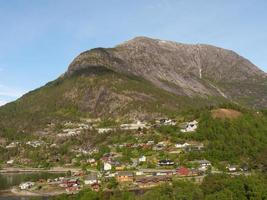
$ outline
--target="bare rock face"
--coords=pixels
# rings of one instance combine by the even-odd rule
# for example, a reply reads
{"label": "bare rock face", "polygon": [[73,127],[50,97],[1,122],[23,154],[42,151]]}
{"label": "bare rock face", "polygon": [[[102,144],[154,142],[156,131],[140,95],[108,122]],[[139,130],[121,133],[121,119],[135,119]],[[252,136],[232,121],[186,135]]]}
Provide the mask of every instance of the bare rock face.
{"label": "bare rock face", "polygon": [[[125,74],[138,76],[150,81],[157,86],[178,95],[193,96],[220,96],[231,99],[235,99],[233,92],[238,90],[237,86],[243,83],[250,84],[261,84],[262,87],[267,88],[266,83],[267,75],[249,61],[232,51],[208,45],[199,44],[195,45],[183,44],[174,42],[143,37],[138,37],[112,48],[106,49],[102,48],[94,49],[85,52],[79,55],[70,65],[66,74],[70,75],[82,69],[99,66],[103,66],[114,71]],[[267,99],[267,94],[263,92],[260,96],[261,100]],[[244,95],[249,96],[251,90],[243,89]]]}

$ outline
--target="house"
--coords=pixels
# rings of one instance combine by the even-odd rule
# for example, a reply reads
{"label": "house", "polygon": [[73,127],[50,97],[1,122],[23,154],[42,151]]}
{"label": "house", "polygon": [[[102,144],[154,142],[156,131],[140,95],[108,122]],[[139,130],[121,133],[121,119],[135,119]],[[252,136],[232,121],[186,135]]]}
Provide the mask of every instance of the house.
{"label": "house", "polygon": [[211,166],[211,162],[207,160],[203,159],[205,160],[200,160],[196,161],[200,164],[198,165],[205,166]]}
{"label": "house", "polygon": [[162,119],[156,120],[157,125],[158,124],[165,125],[172,125],[172,126],[176,125],[176,121],[171,119],[163,118]]}
{"label": "house", "polygon": [[139,158],[139,162],[146,162],[146,156],[142,156]]}
{"label": "house", "polygon": [[10,143],[10,144],[6,146],[6,149],[14,148],[18,146],[19,144],[19,142],[14,142]]}
{"label": "house", "polygon": [[33,185],[34,187],[34,182],[24,182],[26,183],[21,183],[19,186],[19,187],[21,190],[25,190],[30,189]]}
{"label": "house", "polygon": [[192,143],[188,143],[190,144],[183,149],[187,152],[196,151],[202,151],[204,148],[204,144],[196,142],[190,142]]}
{"label": "house", "polygon": [[191,171],[187,168],[185,167],[181,167],[177,169],[176,172],[179,176],[189,176],[190,172]]}
{"label": "house", "polygon": [[95,159],[93,158],[91,158],[87,160],[87,164],[88,163],[91,165],[96,165],[97,164]]}
{"label": "house", "polygon": [[156,186],[160,184],[168,182],[172,180],[171,176],[153,176],[147,177],[139,176],[141,177],[136,177],[135,182],[140,188],[148,188]]}
{"label": "house", "polygon": [[104,171],[110,171],[112,169],[112,165],[110,163],[106,162],[104,162]]}
{"label": "house", "polygon": [[133,172],[125,171],[120,171],[119,173],[118,171],[116,178],[118,182],[133,182]]}
{"label": "house", "polygon": [[80,179],[77,178],[73,179],[69,179],[63,180],[61,184],[59,184],[59,186],[64,188],[71,187],[76,187],[80,185],[79,180]]}
{"label": "house", "polygon": [[211,162],[207,160],[203,159],[205,160],[201,160],[193,161],[199,164],[199,168],[198,169],[202,171],[206,171],[211,165]]}
{"label": "house", "polygon": [[162,176],[173,175],[175,171],[173,170],[161,170],[157,172],[156,171],[156,176]]}
{"label": "house", "polygon": [[181,129],[181,132],[185,133],[188,132],[193,132],[197,129],[198,125],[198,122],[195,120],[191,122],[187,122],[184,129]]}
{"label": "house", "polygon": [[140,176],[144,174],[144,172],[142,171],[136,171],[135,174],[136,176]]}
{"label": "house", "polygon": [[95,183],[98,183],[98,180],[97,173],[92,173],[88,175],[84,178],[84,184],[87,185],[91,185]]}
{"label": "house", "polygon": [[68,194],[76,194],[80,189],[80,187],[78,186],[70,186],[72,187],[68,187],[65,189]]}
{"label": "house", "polygon": [[110,132],[116,130],[113,128],[98,128],[95,130],[97,130],[99,134],[109,133]]}
{"label": "house", "polygon": [[181,144],[183,143],[177,143],[176,145],[175,143],[175,148],[184,148],[188,146],[190,145],[187,143],[185,143]]}
{"label": "house", "polygon": [[165,149],[168,144],[168,142],[164,141],[160,141],[162,142],[158,142],[153,148],[153,150],[160,150],[158,151]]}
{"label": "house", "polygon": [[153,140],[149,140],[149,142],[148,140],[146,144],[150,146],[154,144],[154,141]]}
{"label": "house", "polygon": [[135,122],[137,123],[127,124],[121,124],[120,127],[121,129],[126,130],[136,130],[140,129],[149,128],[146,123],[143,123],[139,121]]}
{"label": "house", "polygon": [[95,183],[91,184],[91,189],[94,191],[98,192],[100,190],[101,186],[99,183]]}
{"label": "house", "polygon": [[42,141],[28,141],[26,144],[34,148],[36,148],[42,145],[43,144],[45,143]]}
{"label": "house", "polygon": [[117,171],[121,171],[125,169],[127,167],[125,165],[119,164],[115,166],[115,170]]}
{"label": "house", "polygon": [[14,160],[10,160],[6,162],[6,164],[11,165],[14,163]]}
{"label": "house", "polygon": [[225,168],[227,168],[229,172],[236,172],[237,170],[237,166],[233,165],[230,165]]}
{"label": "house", "polygon": [[160,160],[158,163],[159,166],[170,166],[174,165],[174,162],[173,161],[168,159],[163,159],[165,160]]}

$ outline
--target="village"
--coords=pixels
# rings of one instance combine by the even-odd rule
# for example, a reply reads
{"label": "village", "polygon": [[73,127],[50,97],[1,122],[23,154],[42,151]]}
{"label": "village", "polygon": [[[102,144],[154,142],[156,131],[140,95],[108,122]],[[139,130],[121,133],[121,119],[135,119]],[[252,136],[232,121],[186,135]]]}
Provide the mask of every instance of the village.
{"label": "village", "polygon": [[[79,146],[71,148],[70,153],[74,156],[67,162],[60,166],[66,169],[76,167],[75,171],[69,170],[65,177],[59,177],[55,179],[41,179],[34,182],[32,181],[22,182],[14,191],[17,193],[24,191],[36,193],[42,193],[54,191],[71,194],[75,193],[84,188],[90,188],[95,191],[104,190],[108,191],[117,188],[132,190],[154,187],[163,183],[170,183],[175,179],[185,179],[200,183],[207,174],[212,173],[230,173],[235,174],[245,173],[249,170],[247,165],[239,166],[228,163],[224,163],[224,170],[219,170],[208,160],[204,158],[191,160],[185,159],[191,155],[203,155],[206,147],[204,143],[192,140],[177,140],[181,142],[174,142],[168,137],[155,137],[155,129],[160,128],[176,127],[177,132],[175,138],[179,137],[179,135],[194,134],[198,127],[198,122],[195,120],[178,124],[175,120],[169,119],[158,119],[154,125],[139,121],[131,124],[121,124],[117,128],[111,127],[94,127],[94,125],[83,123],[76,124],[71,122],[66,122],[62,127],[55,137],[62,139],[74,138],[78,135],[84,134],[84,130],[95,130],[99,136],[107,136],[119,130],[132,133],[124,142],[118,143],[114,142],[98,147]],[[60,144],[39,140],[32,140],[30,141],[21,142],[13,141],[5,146],[7,150],[24,147],[29,148],[33,151],[48,148],[49,150],[59,148]],[[14,158],[6,161],[2,168],[15,167],[22,166],[19,159]],[[47,162],[57,163],[60,159],[60,155],[56,155],[53,159],[49,158]],[[145,131],[152,131],[154,135],[152,137]],[[136,142],[131,142],[132,136]],[[54,127],[53,123],[48,127]],[[47,131],[52,129],[45,129]]]}

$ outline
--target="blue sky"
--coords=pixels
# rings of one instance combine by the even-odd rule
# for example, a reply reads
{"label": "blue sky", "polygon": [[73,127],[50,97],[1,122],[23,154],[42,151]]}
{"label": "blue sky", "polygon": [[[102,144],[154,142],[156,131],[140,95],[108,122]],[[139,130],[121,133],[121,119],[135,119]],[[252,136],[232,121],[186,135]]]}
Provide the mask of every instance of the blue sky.
{"label": "blue sky", "polygon": [[24,93],[41,86],[47,82],[53,80],[66,71],[68,65],[80,52],[96,47],[110,47],[136,36],[145,36],[187,43],[206,43],[233,50],[250,60],[266,72],[267,68],[267,1],[263,0],[164,0],[35,0],[0,0],[0,104],[16,99]]}

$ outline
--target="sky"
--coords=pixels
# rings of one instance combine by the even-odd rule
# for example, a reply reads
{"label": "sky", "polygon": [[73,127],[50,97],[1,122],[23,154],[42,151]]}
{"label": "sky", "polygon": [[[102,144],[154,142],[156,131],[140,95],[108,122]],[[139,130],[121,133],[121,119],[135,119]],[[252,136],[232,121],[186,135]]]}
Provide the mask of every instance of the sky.
{"label": "sky", "polygon": [[42,86],[46,83],[55,79],[65,72],[71,61],[81,52],[96,47],[111,47],[137,36],[143,36],[192,44],[199,43],[209,44],[233,50],[247,58],[264,71],[267,72],[267,1],[262,0],[134,0],[6,0],[0,0],[0,105],[15,100],[27,92]]}

